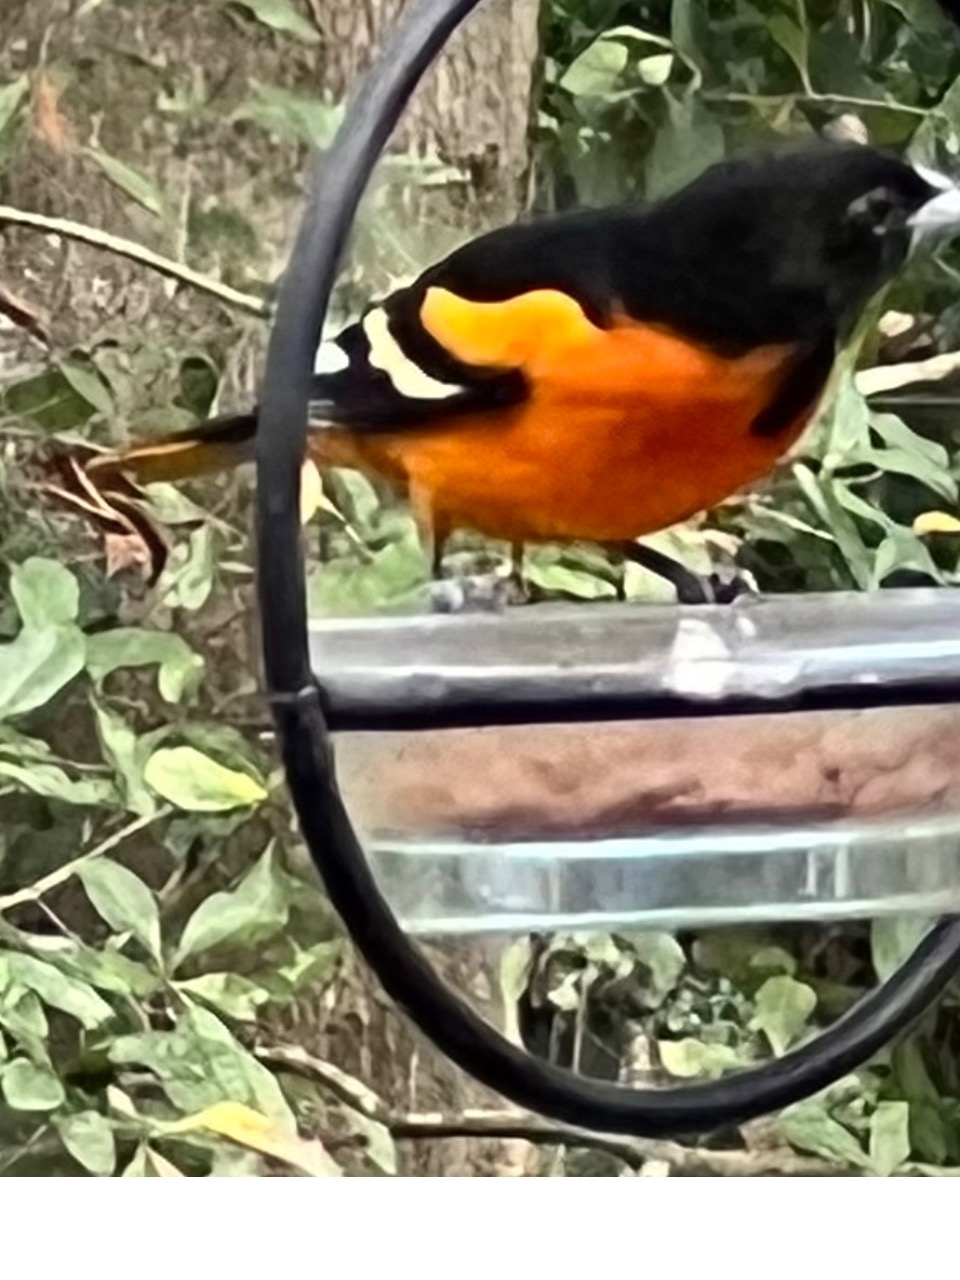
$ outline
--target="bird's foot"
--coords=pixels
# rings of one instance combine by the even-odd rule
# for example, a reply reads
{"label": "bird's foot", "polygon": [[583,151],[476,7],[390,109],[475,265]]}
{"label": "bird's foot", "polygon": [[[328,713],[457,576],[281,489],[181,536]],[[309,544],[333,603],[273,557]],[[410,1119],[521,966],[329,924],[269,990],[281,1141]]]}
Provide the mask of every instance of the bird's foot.
{"label": "bird's foot", "polygon": [[529,597],[522,581],[515,574],[490,573],[473,575],[459,575],[436,579],[430,584],[429,593],[430,611],[434,613],[502,613],[507,607],[526,603]]}
{"label": "bird's foot", "polygon": [[619,544],[618,549],[624,559],[654,574],[673,586],[680,605],[727,604],[745,594],[760,594],[753,576],[746,571],[740,571],[732,561],[723,561],[719,569],[705,575],[698,574],[676,559],[649,545],[635,542]]}
{"label": "bird's foot", "polygon": [[698,575],[691,573],[675,583],[678,603],[686,605],[693,604],[728,604],[743,596],[759,596],[759,589],[753,575],[746,571],[735,571],[732,567],[729,571],[713,572],[708,575]]}

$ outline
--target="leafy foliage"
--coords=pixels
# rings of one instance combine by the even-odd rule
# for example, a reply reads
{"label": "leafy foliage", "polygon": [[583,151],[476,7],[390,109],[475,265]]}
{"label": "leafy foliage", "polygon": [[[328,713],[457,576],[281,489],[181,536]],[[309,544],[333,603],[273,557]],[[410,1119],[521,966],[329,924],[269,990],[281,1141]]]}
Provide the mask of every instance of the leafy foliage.
{"label": "leafy foliage", "polygon": [[[245,500],[230,482],[185,495],[156,485],[150,499],[179,536],[157,590],[145,596],[132,544],[79,545],[77,527],[43,507],[23,480],[24,448],[65,438],[101,444],[197,422],[249,378],[250,351],[263,341],[234,317],[186,308],[172,286],[144,301],[85,258],[76,304],[85,336],[0,350],[0,565],[0,1105],[1,1167],[21,1172],[40,1143],[53,1171],[108,1176],[263,1173],[275,1163],[315,1176],[337,1176],[338,1164],[307,1122],[326,1133],[329,1114],[267,1068],[254,1049],[264,1018],[332,979],[342,952],[315,886],[296,873],[297,850],[257,733],[240,709],[253,686],[242,628],[250,576]],[[960,147],[960,54],[932,3],[885,0],[548,0],[531,192],[537,208],[664,195],[731,151],[842,126],[949,168]],[[48,75],[0,53],[0,182],[58,154],[118,223],[257,298],[267,295],[281,263],[259,220],[265,190],[291,201],[304,147],[330,144],[343,104],[286,74],[321,43],[312,8],[295,0],[227,0],[208,9],[263,56],[231,98],[212,74],[107,40],[98,53],[116,75],[130,61],[146,94],[147,145],[132,146],[111,116],[69,141],[82,111],[61,110]],[[860,334],[815,433],[767,485],[650,542],[705,570],[719,553],[736,557],[768,591],[820,590],[959,581],[959,434],[949,378],[929,392],[865,394],[862,367],[901,358],[883,318],[907,317],[917,332],[908,357],[958,346],[957,250],[948,250],[894,287]],[[708,1079],[791,1050],[899,965],[927,922],[890,920],[838,935],[799,929],[709,931],[695,935],[561,936],[510,948],[501,973],[513,1033],[583,1070],[650,1083]],[[911,1036],[854,1076],[776,1118],[776,1141],[875,1176],[956,1172],[960,1165],[960,1076],[955,1065],[956,1004],[951,998]],[[422,597],[426,570],[411,516],[355,473],[333,471],[312,498],[317,546],[308,577],[312,607],[341,615],[409,607]],[[394,153],[368,195],[336,306],[342,315],[456,244],[464,227],[435,217],[432,195],[461,191],[469,175],[437,156]],[[663,585],[588,548],[543,547],[527,556],[527,583],[538,599],[663,599]],[[251,148],[254,174],[204,186],[206,175],[177,163],[212,130],[229,155]],[[363,1142],[367,1170],[397,1171],[390,1129],[358,1109],[342,1125]],[[508,553],[464,532],[451,546],[451,563],[491,568]],[[59,278],[59,260],[30,258],[29,278]],[[289,218],[281,199],[270,206],[275,222]]]}

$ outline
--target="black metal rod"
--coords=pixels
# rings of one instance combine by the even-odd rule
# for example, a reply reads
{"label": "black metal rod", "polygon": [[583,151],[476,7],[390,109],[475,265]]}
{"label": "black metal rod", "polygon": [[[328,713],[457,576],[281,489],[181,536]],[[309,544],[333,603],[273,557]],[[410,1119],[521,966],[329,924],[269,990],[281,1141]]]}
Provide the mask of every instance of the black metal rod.
{"label": "black metal rod", "polygon": [[[478,0],[420,0],[408,6],[379,60],[353,100],[324,168],[323,181],[313,189],[280,294],[261,399],[258,439],[258,582],[266,675],[289,785],[303,834],[333,902],[355,942],[387,991],[445,1054],[484,1083],[531,1110],[594,1129],[649,1136],[703,1131],[772,1111],[819,1090],[860,1064],[922,1013],[955,972],[960,961],[960,922],[951,920],[934,927],[904,967],[814,1041],[772,1063],[722,1081],[661,1091],[632,1090],[580,1078],[532,1057],[499,1035],[441,983],[403,932],[375,883],[339,792],[320,690],[311,674],[298,505],[299,470],[305,447],[309,375],[338,264],[363,188],[415,85],[457,25],[476,5]],[[941,701],[957,700],[951,684]]]}
{"label": "black metal rod", "polygon": [[736,694],[710,700],[669,693],[588,695],[575,692],[550,698],[547,687],[511,690],[491,700],[479,692],[459,691],[447,701],[388,700],[358,688],[335,687],[323,690],[324,709],[330,732],[435,732],[443,730],[534,725],[596,724],[822,712],[840,712],[950,705],[960,702],[960,679],[948,686],[941,680],[917,681],[887,688],[869,685],[837,684],[777,698]]}

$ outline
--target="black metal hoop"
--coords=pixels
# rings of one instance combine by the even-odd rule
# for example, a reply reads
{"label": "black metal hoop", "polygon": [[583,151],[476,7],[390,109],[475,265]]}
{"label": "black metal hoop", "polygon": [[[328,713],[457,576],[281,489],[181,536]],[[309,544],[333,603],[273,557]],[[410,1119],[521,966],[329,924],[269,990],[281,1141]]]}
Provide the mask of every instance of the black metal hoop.
{"label": "black metal hoop", "polygon": [[[960,967],[960,918],[950,918],[936,925],[901,969],[814,1041],[772,1063],[717,1082],[660,1091],[634,1090],[584,1079],[532,1057],[494,1031],[438,979],[399,926],[375,882],[339,792],[321,692],[310,667],[303,561],[298,514],[299,472],[305,449],[309,378],[339,260],[364,187],[413,89],[455,28],[476,6],[479,0],[419,0],[407,7],[385,50],[355,96],[309,200],[280,293],[260,404],[257,444],[258,510],[258,583],[266,677],[290,789],[306,842],[335,906],[354,941],[391,996],[438,1047],[467,1072],[515,1102],[537,1112],[592,1129],[642,1136],[700,1132],[774,1111],[818,1091],[862,1063],[921,1014]],[[943,685],[943,703],[960,701],[956,685]]]}

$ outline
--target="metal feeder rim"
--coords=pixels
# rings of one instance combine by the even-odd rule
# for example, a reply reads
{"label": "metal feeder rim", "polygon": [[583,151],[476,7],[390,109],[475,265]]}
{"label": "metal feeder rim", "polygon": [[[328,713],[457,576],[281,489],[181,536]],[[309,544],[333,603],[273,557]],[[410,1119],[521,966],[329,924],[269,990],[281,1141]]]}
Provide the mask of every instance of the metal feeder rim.
{"label": "metal feeder rim", "polygon": [[[775,1061],[722,1080],[660,1091],[638,1090],[586,1079],[533,1057],[495,1031],[440,981],[402,930],[376,884],[340,795],[321,690],[310,667],[304,570],[298,511],[300,465],[305,452],[309,379],[337,269],[364,187],[414,88],[457,26],[477,5],[479,0],[416,0],[404,9],[395,30],[352,100],[309,198],[281,289],[268,351],[257,433],[257,580],[266,680],[291,794],[305,841],[347,931],[390,995],[447,1057],[484,1084],[531,1111],[595,1130],[650,1137],[702,1132],[768,1113],[811,1095],[857,1067],[922,1014],[960,966],[960,919],[951,917],[935,925],[901,969],[814,1040]],[[944,683],[943,703],[957,702],[957,686]]]}

